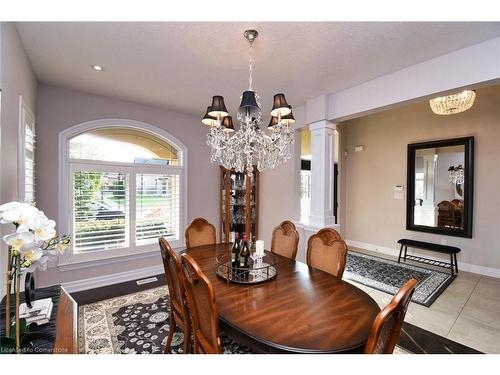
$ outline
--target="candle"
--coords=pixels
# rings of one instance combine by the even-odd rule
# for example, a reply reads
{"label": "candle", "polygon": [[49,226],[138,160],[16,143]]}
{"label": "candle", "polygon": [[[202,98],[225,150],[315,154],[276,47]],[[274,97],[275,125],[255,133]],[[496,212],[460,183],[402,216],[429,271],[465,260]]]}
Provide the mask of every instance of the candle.
{"label": "candle", "polygon": [[264,241],[262,240],[257,240],[256,243],[256,252],[259,257],[265,256],[264,255]]}

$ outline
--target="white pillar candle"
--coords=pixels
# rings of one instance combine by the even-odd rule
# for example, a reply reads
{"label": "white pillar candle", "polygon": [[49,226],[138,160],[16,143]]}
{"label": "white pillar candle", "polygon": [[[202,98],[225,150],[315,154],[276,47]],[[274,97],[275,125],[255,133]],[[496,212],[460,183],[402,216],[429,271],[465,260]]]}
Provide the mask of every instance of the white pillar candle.
{"label": "white pillar candle", "polygon": [[257,240],[256,243],[256,252],[258,256],[264,256],[264,241],[262,240]]}

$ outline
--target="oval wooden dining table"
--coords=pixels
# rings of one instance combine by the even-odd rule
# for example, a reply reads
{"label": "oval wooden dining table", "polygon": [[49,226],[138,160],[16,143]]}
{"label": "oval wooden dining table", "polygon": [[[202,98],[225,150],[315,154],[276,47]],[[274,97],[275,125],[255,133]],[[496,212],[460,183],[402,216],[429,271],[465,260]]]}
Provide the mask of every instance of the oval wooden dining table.
{"label": "oval wooden dining table", "polygon": [[219,314],[219,320],[233,330],[246,336],[259,345],[261,351],[280,353],[335,353],[362,352],[369,335],[373,321],[380,310],[376,302],[362,290],[330,274],[290,259],[274,254],[277,259],[277,278],[258,284],[242,284],[230,283],[216,275],[216,256],[230,252],[231,244],[226,243],[188,248],[185,252],[191,255],[214,286]]}

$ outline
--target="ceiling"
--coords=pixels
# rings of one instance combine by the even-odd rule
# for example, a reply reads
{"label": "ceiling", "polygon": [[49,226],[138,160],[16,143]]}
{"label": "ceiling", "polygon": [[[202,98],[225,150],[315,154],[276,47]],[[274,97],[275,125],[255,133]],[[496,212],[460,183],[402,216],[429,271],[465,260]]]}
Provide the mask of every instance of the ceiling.
{"label": "ceiling", "polygon": [[[267,22],[244,23],[222,22],[213,23],[167,22],[150,23],[144,22],[20,22],[16,25],[37,78],[39,82],[166,108],[202,116],[213,95],[224,95],[229,112],[235,113],[241,92],[248,88],[248,47],[242,35],[246,28],[256,28],[260,33],[254,45],[254,89],[259,92],[265,113],[269,113],[273,94],[284,92],[290,105],[298,105],[321,94],[338,91],[391,72],[500,35],[500,23],[442,22],[423,23],[419,22]],[[93,64],[103,65],[105,71],[99,72],[92,69]]]}

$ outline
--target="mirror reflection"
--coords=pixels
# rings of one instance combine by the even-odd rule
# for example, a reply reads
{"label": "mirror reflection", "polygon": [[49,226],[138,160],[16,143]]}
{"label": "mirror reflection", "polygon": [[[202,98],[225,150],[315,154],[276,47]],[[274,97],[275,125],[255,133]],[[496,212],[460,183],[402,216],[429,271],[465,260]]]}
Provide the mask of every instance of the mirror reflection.
{"label": "mirror reflection", "polygon": [[464,229],[464,202],[465,144],[452,146],[417,149],[415,155],[415,185],[414,224],[445,229]]}

